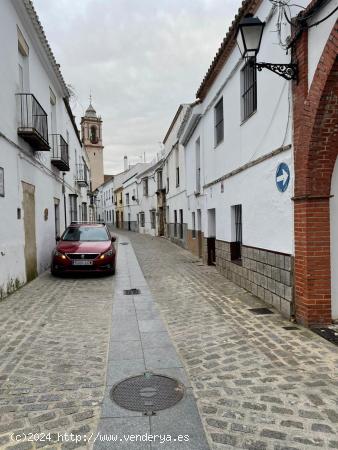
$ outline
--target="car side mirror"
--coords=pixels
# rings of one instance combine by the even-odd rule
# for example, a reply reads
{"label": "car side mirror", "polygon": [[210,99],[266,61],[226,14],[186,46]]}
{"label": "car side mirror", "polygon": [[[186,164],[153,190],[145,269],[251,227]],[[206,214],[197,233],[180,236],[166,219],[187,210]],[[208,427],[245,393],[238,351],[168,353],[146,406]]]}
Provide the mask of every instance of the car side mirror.
{"label": "car side mirror", "polygon": [[59,242],[61,240],[60,236],[56,236],[56,242]]}
{"label": "car side mirror", "polygon": [[115,242],[116,241],[116,237],[114,236],[112,236],[111,239],[112,242]]}

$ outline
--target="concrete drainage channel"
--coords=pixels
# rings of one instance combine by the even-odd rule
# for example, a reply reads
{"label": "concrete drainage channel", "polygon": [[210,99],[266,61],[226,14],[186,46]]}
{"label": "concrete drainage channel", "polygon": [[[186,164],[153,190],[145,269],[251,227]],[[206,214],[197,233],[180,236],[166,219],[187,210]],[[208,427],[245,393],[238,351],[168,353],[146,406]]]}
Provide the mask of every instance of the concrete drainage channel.
{"label": "concrete drainage channel", "polygon": [[[126,450],[210,450],[203,427],[190,381],[158,310],[129,240],[124,238],[119,249],[116,274],[114,280],[114,293],[105,392],[94,446],[95,450],[111,449]],[[159,437],[167,436],[164,440]]]}

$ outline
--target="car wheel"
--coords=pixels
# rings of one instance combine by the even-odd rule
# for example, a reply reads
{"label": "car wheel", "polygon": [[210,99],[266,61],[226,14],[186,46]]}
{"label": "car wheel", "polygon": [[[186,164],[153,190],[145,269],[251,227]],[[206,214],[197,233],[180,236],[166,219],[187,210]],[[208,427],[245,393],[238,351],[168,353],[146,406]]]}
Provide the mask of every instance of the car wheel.
{"label": "car wheel", "polygon": [[113,268],[109,270],[109,275],[114,275],[115,273],[115,269],[116,271],[115,265]]}
{"label": "car wheel", "polygon": [[58,277],[58,273],[52,265],[51,268],[51,275],[56,277],[57,275]]}

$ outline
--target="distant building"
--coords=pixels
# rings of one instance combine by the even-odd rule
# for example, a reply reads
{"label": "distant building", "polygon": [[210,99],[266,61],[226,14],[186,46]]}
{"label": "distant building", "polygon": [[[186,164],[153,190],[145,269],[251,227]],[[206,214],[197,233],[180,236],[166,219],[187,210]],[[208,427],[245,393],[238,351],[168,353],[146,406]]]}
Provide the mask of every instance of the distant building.
{"label": "distant building", "polygon": [[162,204],[166,209],[165,219],[166,225],[166,236],[179,245],[186,248],[187,246],[187,207],[186,184],[186,170],[184,148],[180,140],[180,131],[186,120],[186,114],[191,105],[187,104],[181,104],[175,115],[163,141],[164,147],[164,153],[162,175],[162,186],[166,188],[165,202],[162,195]]}
{"label": "distant building", "polygon": [[101,117],[97,116],[96,112],[91,103],[85,112],[85,116],[81,118],[81,131],[83,144],[88,155],[91,173],[91,188],[94,192],[98,187],[104,183],[103,149],[102,140],[102,121]]}

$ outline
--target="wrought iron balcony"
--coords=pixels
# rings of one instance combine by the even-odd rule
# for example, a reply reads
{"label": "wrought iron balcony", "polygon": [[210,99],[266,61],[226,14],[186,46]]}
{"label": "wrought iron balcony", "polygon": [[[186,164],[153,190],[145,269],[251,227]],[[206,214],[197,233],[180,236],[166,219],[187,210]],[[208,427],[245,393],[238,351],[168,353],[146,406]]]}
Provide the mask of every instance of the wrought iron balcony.
{"label": "wrought iron balcony", "polygon": [[18,113],[19,117],[18,134],[32,146],[34,151],[49,151],[50,147],[48,141],[48,130],[47,115],[42,107],[33,94],[25,93],[16,94],[18,101]]}
{"label": "wrought iron balcony", "polygon": [[87,166],[83,163],[76,165],[76,181],[81,187],[85,187],[89,186],[88,177],[88,171]]}
{"label": "wrought iron balcony", "polygon": [[68,144],[60,134],[50,134],[51,141],[52,153],[51,159],[51,163],[55,166],[61,171],[70,171],[69,165],[69,161]]}

